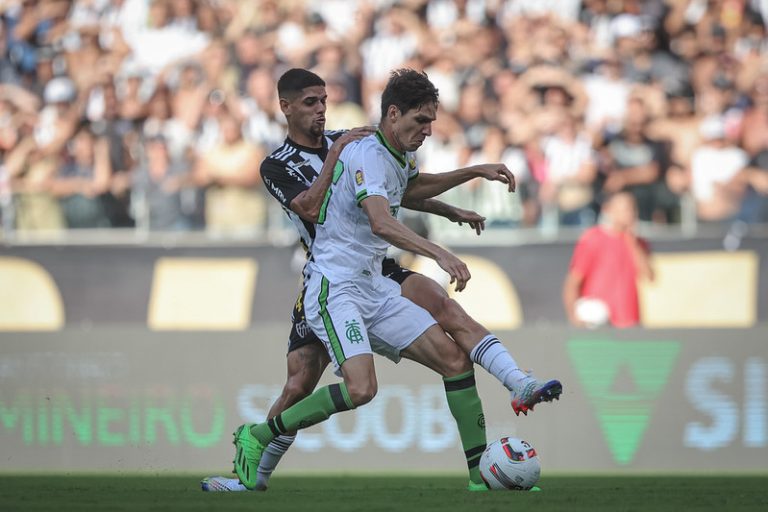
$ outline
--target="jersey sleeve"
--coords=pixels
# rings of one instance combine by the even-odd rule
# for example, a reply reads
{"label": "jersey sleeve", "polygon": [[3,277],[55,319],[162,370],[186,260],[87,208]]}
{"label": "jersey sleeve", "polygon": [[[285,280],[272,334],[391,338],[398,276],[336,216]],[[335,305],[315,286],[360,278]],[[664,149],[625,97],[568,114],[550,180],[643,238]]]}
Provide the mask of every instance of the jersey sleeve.
{"label": "jersey sleeve", "polygon": [[289,171],[285,163],[271,158],[268,158],[262,162],[260,169],[261,175],[265,185],[270,194],[282,204],[286,208],[290,208],[290,204],[293,199],[308,188],[306,184],[297,176]]}
{"label": "jersey sleeve", "polygon": [[326,130],[325,132],[325,136],[330,140],[331,144],[336,141],[344,134],[350,130],[342,129],[340,130]]}
{"label": "jersey sleeve", "polygon": [[352,154],[347,164],[349,170],[352,174],[353,183],[355,194],[355,200],[358,205],[366,198],[372,196],[382,196],[388,199],[388,196],[385,185],[385,166],[377,151],[366,144],[360,143]]}

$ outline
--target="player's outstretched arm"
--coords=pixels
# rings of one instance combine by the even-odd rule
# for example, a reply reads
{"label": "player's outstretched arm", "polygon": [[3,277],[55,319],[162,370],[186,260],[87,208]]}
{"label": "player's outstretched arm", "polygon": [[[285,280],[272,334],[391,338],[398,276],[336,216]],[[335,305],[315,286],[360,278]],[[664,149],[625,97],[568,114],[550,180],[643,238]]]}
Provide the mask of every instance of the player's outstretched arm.
{"label": "player's outstretched arm", "polygon": [[466,264],[448,251],[420,236],[398,221],[390,214],[389,203],[383,196],[372,195],[365,198],[360,204],[369,219],[372,231],[376,235],[397,247],[435,260],[441,268],[451,276],[451,283],[456,282],[456,291],[462,291],[471,277]]}
{"label": "player's outstretched arm", "polygon": [[421,173],[409,182],[405,195],[414,199],[422,199],[431,198],[475,178],[482,178],[492,181],[498,181],[507,185],[509,193],[515,191],[515,181],[514,176],[505,165],[500,164],[485,164],[468,167],[449,172],[437,174]]}
{"label": "player's outstretched arm", "polygon": [[367,136],[375,132],[375,127],[367,126],[355,128],[346,132],[331,145],[319,175],[313,184],[306,190],[297,195],[290,203],[289,208],[305,220],[316,224],[326,194],[332,182],[335,166],[344,147],[351,142]]}
{"label": "player's outstretched arm", "polygon": [[479,236],[485,228],[485,217],[474,211],[462,209],[432,198],[426,199],[416,199],[404,197],[401,206],[409,209],[441,216],[460,225],[467,223]]}

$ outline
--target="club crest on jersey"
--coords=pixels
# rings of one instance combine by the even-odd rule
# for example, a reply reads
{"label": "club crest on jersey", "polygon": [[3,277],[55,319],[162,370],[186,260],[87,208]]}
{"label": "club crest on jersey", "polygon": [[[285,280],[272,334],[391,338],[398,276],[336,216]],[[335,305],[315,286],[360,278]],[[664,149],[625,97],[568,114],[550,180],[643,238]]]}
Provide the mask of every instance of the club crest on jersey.
{"label": "club crest on jersey", "polygon": [[362,170],[357,170],[355,173],[355,181],[358,186],[362,185],[364,181],[364,176]]}

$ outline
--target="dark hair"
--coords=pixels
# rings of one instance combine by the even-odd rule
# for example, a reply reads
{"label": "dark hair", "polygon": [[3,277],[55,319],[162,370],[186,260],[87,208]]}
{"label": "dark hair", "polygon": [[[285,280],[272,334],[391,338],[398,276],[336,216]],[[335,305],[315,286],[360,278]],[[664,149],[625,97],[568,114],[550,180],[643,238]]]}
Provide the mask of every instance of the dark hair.
{"label": "dark hair", "polygon": [[305,69],[299,68],[292,68],[284,73],[279,79],[277,85],[278,93],[279,97],[284,98],[300,93],[304,88],[315,86],[326,86],[325,82],[316,74]]}
{"label": "dark hair", "polygon": [[389,80],[382,94],[381,101],[381,115],[383,120],[390,105],[395,105],[403,115],[410,110],[429,103],[438,104],[438,90],[427,77],[426,73],[407,68],[395,70],[391,74]]}

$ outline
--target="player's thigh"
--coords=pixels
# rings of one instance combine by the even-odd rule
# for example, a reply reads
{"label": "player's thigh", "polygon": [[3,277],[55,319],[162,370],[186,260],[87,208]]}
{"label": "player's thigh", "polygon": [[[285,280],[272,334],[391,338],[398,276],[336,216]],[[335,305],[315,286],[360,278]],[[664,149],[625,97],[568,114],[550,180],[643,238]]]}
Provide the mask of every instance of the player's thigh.
{"label": "player's thigh", "polygon": [[402,356],[417,362],[431,369],[444,377],[452,377],[471,370],[472,364],[465,352],[445,334],[441,326],[433,325],[406,348],[401,351]]}
{"label": "player's thigh", "polygon": [[453,376],[471,369],[471,364],[465,353],[450,339],[427,311],[404,297],[396,295],[389,298],[385,305],[369,327],[372,343],[376,352],[397,361],[402,357],[414,360],[430,368],[444,376]]}
{"label": "player's thigh", "polygon": [[410,300],[425,309],[434,317],[444,330],[454,337],[457,342],[467,344],[464,350],[471,350],[476,342],[486,334],[487,330],[473,319],[462,307],[459,303],[449,297],[446,291],[436,281],[417,273],[412,273],[400,284],[402,296]]}
{"label": "player's thigh", "polygon": [[[402,296],[400,288],[393,280],[382,277],[375,280],[374,288],[376,293],[383,299],[377,303],[376,307],[369,320],[368,330],[372,336],[371,341],[376,352],[391,358],[396,361],[400,359],[399,352],[408,346],[431,326],[437,322],[426,310]],[[392,354],[385,353],[384,350],[393,350]]]}
{"label": "player's thigh", "polygon": [[412,273],[400,284],[401,290],[401,295],[428,311],[432,316],[437,318],[448,299],[448,294],[440,285],[433,280],[427,277],[417,273]]}
{"label": "player's thigh", "polygon": [[312,330],[323,342],[330,357],[337,369],[343,366],[347,359],[362,354],[373,354],[365,323],[357,303],[365,298],[355,292],[354,287],[345,284],[337,285],[331,283],[321,275],[313,274],[308,283],[305,301],[305,308],[308,325]]}

